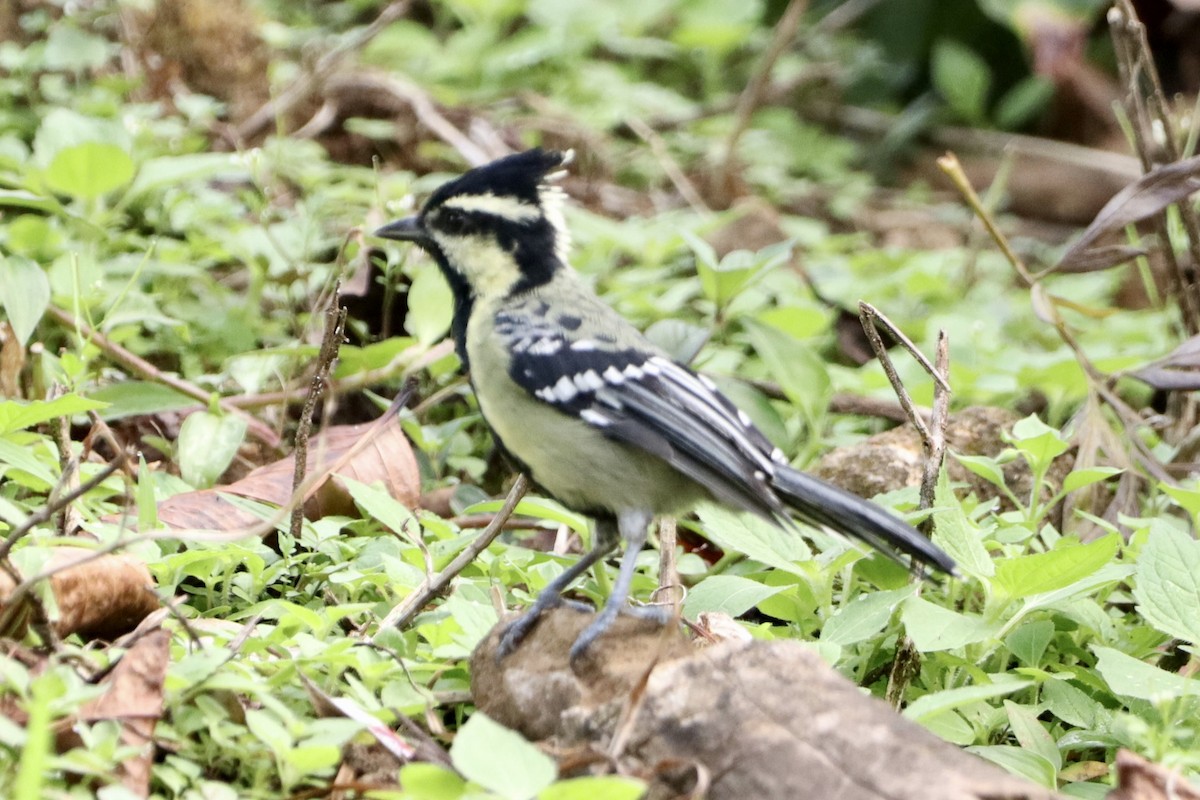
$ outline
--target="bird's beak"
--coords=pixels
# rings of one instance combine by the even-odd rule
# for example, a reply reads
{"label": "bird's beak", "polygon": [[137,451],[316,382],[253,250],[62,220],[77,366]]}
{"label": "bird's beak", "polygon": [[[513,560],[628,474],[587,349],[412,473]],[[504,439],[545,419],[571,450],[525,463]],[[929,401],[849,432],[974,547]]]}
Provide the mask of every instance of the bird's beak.
{"label": "bird's beak", "polygon": [[425,230],[418,217],[414,215],[394,221],[374,231],[375,236],[392,240],[412,242],[422,247],[434,244],[433,240]]}

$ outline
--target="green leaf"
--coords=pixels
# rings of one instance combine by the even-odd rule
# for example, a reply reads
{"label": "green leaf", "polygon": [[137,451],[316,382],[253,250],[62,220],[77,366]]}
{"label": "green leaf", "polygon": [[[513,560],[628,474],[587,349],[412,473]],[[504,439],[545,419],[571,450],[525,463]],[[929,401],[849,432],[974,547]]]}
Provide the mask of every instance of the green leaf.
{"label": "green leaf", "polygon": [[1056,773],[1063,767],[1061,754],[1054,740],[1037,717],[1037,713],[1028,707],[1005,699],[1004,705],[1012,732],[1022,747],[1040,755],[1053,765]]}
{"label": "green leaf", "polygon": [[36,401],[0,400],[0,435],[27,428],[52,419],[104,408],[105,404],[94,399],[82,397],[76,394],[66,394],[52,400]]}
{"label": "green leaf", "polygon": [[930,603],[919,597],[913,597],[905,603],[901,616],[906,631],[919,651],[924,652],[944,651],[987,640],[997,633],[1000,624],[986,622],[980,617],[950,610]]}
{"label": "green leaf", "polygon": [[714,575],[704,579],[688,592],[683,608],[685,615],[694,619],[698,614],[708,612],[721,612],[733,617],[738,617],[764,600],[783,590],[785,586],[768,586],[753,580],[737,576],[727,575]]}
{"label": "green leaf", "polygon": [[981,578],[991,577],[995,571],[995,562],[984,546],[978,525],[968,517],[950,487],[947,470],[943,468],[935,488],[935,506],[938,510],[934,512],[935,527],[932,540],[954,559],[960,570],[969,575]]}
{"label": "green leaf", "polygon": [[801,411],[810,427],[815,427],[826,412],[832,391],[832,384],[825,364],[809,346],[772,327],[747,319],[743,323],[748,336],[754,348],[789,400]]}
{"label": "green leaf", "polygon": [[1077,540],[1068,538],[1060,539],[1055,548],[1047,552],[997,560],[994,586],[1012,598],[1020,598],[1064,588],[1096,572],[1111,561],[1116,554],[1119,543],[1119,536],[1111,534],[1086,545],[1082,544]]}
{"label": "green leaf", "polygon": [[239,417],[215,414],[206,411],[192,413],[184,421],[180,429],[176,445],[181,478],[196,488],[206,488],[212,486],[230,465],[245,437],[246,422]]}
{"label": "green leaf", "polygon": [[1044,110],[1054,93],[1054,82],[1044,76],[1032,75],[1021,80],[1005,93],[997,103],[993,114],[996,126],[1004,130],[1016,130],[1032,120]]}
{"label": "green leaf", "polygon": [[91,392],[87,395],[91,400],[99,402],[104,410],[99,414],[103,420],[110,421],[130,416],[177,411],[196,406],[198,401],[162,384],[146,381],[124,381],[104,386]]}
{"label": "green leaf", "polygon": [[484,713],[476,711],[459,730],[454,739],[450,752],[452,763],[464,777],[509,800],[527,800],[551,784],[557,775],[557,769],[553,760],[517,733],[495,722]]}
{"label": "green leaf", "polygon": [[413,800],[457,800],[464,796],[467,788],[465,780],[451,770],[433,763],[412,763],[402,766],[399,772],[398,781],[404,792],[404,797]]}
{"label": "green leaf", "polygon": [[537,795],[538,800],[637,800],[645,794],[646,786],[643,782],[629,778],[617,776],[597,776],[576,778],[557,782]]}
{"label": "green leaf", "polygon": [[1096,670],[1115,694],[1156,702],[1191,695],[1200,695],[1200,680],[1181,676],[1146,663],[1114,649],[1093,644],[1092,649],[1097,656]]}
{"label": "green leaf", "polygon": [[48,185],[56,191],[83,199],[94,199],[124,186],[132,180],[135,170],[134,162],[125,150],[116,145],[97,142],[87,142],[58,150],[45,172],[45,178]]}
{"label": "green leaf", "polygon": [[368,485],[347,477],[339,476],[339,481],[345,485],[356,505],[365,515],[378,521],[393,531],[414,538],[420,536],[420,526],[413,512],[385,491],[374,486]]}
{"label": "green leaf", "polygon": [[1101,481],[1122,473],[1123,469],[1115,467],[1093,467],[1071,471],[1064,480],[1062,488],[1064,492],[1070,492]]}
{"label": "green leaf", "polygon": [[1045,651],[1055,632],[1055,624],[1047,619],[1024,623],[1005,638],[1005,647],[1027,666],[1032,667],[1038,667]]}
{"label": "green leaf", "polygon": [[416,269],[408,294],[408,310],[405,319],[405,328],[418,342],[428,347],[439,341],[449,330],[454,307],[453,296],[449,286],[433,263],[427,262]]}
{"label": "green leaf", "polygon": [[1036,472],[1044,472],[1052,461],[1068,449],[1069,443],[1060,431],[1045,424],[1035,415],[1031,415],[1014,423],[1010,441],[1025,457],[1031,468]]}
{"label": "green leaf", "polygon": [[1137,582],[1133,594],[1138,603],[1138,609],[1148,622],[1162,631],[1195,644],[1200,644],[1200,542],[1182,531],[1166,525],[1153,527],[1139,554],[1136,569]]}
{"label": "green leaf", "polygon": [[706,537],[727,551],[739,552],[761,563],[801,576],[806,576],[807,572],[795,563],[811,560],[812,553],[801,537],[772,523],[747,513],[734,512],[711,503],[704,503],[699,508],[697,514]]}
{"label": "green leaf", "polygon": [[935,44],[932,55],[931,76],[933,84],[954,112],[969,123],[978,124],[985,122],[985,109],[991,84],[990,70],[985,62],[969,48],[953,40],[941,40]]}
{"label": "green leaf", "polygon": [[27,343],[49,304],[50,298],[50,286],[45,271],[36,263],[26,257],[12,255],[0,258],[0,301],[18,342],[23,346]]}
{"label": "green leaf", "polygon": [[969,471],[998,487],[1002,487],[1006,485],[1002,467],[995,458],[984,456],[971,456],[951,451],[951,455]]}
{"label": "green leaf", "polygon": [[1042,698],[1050,712],[1067,724],[1086,729],[1095,728],[1105,714],[1102,705],[1083,691],[1065,680],[1048,680],[1042,686]]}
{"label": "green leaf", "polygon": [[903,713],[905,718],[918,722],[946,711],[1019,691],[1032,685],[1032,680],[1015,680],[989,684],[983,684],[942,690],[922,696],[908,706]]}
{"label": "green leaf", "polygon": [[1057,771],[1052,763],[1040,754],[1018,747],[1007,745],[977,746],[965,748],[970,752],[974,753],[1002,767],[1014,775],[1026,778],[1042,786],[1053,789],[1057,788]]}
{"label": "green leaf", "polygon": [[897,605],[913,594],[915,587],[909,586],[899,589],[861,594],[840,608],[824,625],[821,632],[821,641],[846,646],[863,641],[878,633],[887,625]]}
{"label": "green leaf", "polygon": [[[0,463],[7,464],[17,469],[27,473],[48,486],[52,486],[56,481],[56,476],[47,466],[37,459],[31,447],[25,446],[19,446],[4,438],[0,438]],[[6,474],[5,479],[10,478],[12,474]]]}

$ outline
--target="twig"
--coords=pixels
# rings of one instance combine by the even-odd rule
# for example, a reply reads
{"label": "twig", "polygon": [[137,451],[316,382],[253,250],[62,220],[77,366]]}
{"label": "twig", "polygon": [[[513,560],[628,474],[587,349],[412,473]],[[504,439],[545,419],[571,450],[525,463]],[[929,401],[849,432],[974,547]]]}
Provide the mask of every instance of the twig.
{"label": "twig", "polygon": [[[63,309],[50,304],[45,312],[65,327],[77,331],[79,335],[94,344],[114,361],[133,372],[153,381],[163,384],[186,396],[197,400],[206,407],[213,401],[214,394],[190,382],[163,372],[149,362],[118,344]],[[279,435],[263,422],[232,404],[225,398],[219,398],[215,401],[221,409],[247,423],[247,430],[262,442],[273,449],[278,449],[281,442]]]}
{"label": "twig", "polygon": [[695,186],[684,173],[678,163],[671,155],[662,137],[641,119],[636,117],[628,117],[625,121],[627,126],[649,146],[661,165],[663,171],[679,193],[692,209],[698,214],[705,217],[711,216],[712,212]]}
{"label": "twig", "polygon": [[244,141],[258,134],[278,117],[287,114],[310,94],[314,86],[326,78],[346,55],[363,47],[394,21],[407,13],[410,5],[410,0],[397,0],[385,7],[370,24],[346,37],[335,47],[318,59],[313,69],[297,78],[275,98],[269,101],[239,125],[235,132],[235,138],[239,141]]}
{"label": "twig", "polygon": [[379,630],[391,627],[405,627],[431,599],[444,591],[452,580],[489,546],[503,529],[504,524],[528,489],[529,484],[525,474],[520,474],[514,483],[492,524],[477,537],[438,574],[426,580],[380,622]]}
{"label": "twig", "polygon": [[734,125],[725,141],[720,173],[722,180],[720,185],[728,185],[736,159],[735,153],[738,142],[750,123],[750,118],[760,105],[776,62],[794,38],[808,5],[808,0],[791,0],[776,26],[769,46],[750,81],[739,97],[735,112]]}
{"label": "twig", "polygon": [[[935,365],[936,373],[944,378],[945,382],[935,382],[934,389],[933,409],[929,426],[929,439],[924,441],[925,453],[919,497],[919,511],[926,511],[934,507],[936,486],[944,460],[946,445],[946,429],[948,420],[949,392],[945,387],[949,378],[949,361],[948,336],[944,330],[939,330],[935,350]],[[931,536],[933,531],[933,516],[928,516],[921,524],[921,531],[927,536]]]}
{"label": "twig", "polygon": [[[677,529],[677,521],[672,515],[660,518],[658,531],[659,547],[659,571],[658,586],[654,593],[653,598],[657,603],[669,605],[674,617],[679,617],[684,588],[677,573],[676,563]],[[665,598],[658,598],[659,593],[665,594]]]}
{"label": "twig", "polygon": [[[299,421],[295,438],[293,484],[293,494],[303,483],[307,466],[308,444],[317,402],[325,390],[327,382],[344,336],[344,328],[347,312],[346,308],[340,305],[340,297],[336,284],[333,293],[333,301],[326,312],[326,325],[316,367]],[[301,536],[304,517],[304,507],[302,503],[293,508],[290,523],[290,534],[297,542]]]}
{"label": "twig", "polygon": [[910,421],[918,432],[923,441],[929,441],[929,429],[921,414],[917,410],[901,380],[889,355],[876,326],[881,325],[904,347],[933,378],[936,384],[949,393],[949,387],[945,379],[911,341],[885,316],[869,303],[861,300],[859,304],[860,321],[870,344]]}

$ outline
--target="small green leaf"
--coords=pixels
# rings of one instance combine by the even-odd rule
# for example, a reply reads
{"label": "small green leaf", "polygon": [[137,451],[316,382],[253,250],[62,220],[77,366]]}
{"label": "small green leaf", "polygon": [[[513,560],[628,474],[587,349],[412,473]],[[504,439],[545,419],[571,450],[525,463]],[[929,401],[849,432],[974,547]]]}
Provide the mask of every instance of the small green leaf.
{"label": "small green leaf", "polygon": [[994,585],[1012,598],[1020,598],[1064,588],[1098,571],[1115,557],[1119,543],[1119,536],[1111,534],[1085,545],[1074,539],[1066,538],[1060,539],[1054,549],[1046,552],[997,560]]}
{"label": "small green leaf", "polygon": [[764,564],[802,576],[808,574],[796,562],[810,561],[812,557],[811,550],[795,532],[784,530],[772,523],[750,514],[735,512],[710,503],[700,505],[697,515],[705,536],[725,550],[742,553],[751,558]]}
{"label": "small green leaf", "polygon": [[1124,469],[1113,467],[1094,467],[1075,470],[1068,474],[1063,483],[1062,489],[1067,493],[1101,481],[1122,473]]}
{"label": "small green leaf", "polygon": [[617,776],[597,776],[576,778],[557,782],[537,795],[537,800],[637,800],[645,795],[646,786],[643,782],[629,778]]}
{"label": "small green leaf", "polygon": [[968,517],[950,487],[947,471],[943,467],[935,489],[935,506],[938,510],[934,512],[935,530],[931,540],[955,560],[960,570],[972,576],[983,578],[991,577],[995,571],[995,562],[983,544],[979,526]]}
{"label": "small green leaf", "polygon": [[495,722],[485,714],[477,710],[459,730],[453,742],[450,752],[452,763],[464,777],[509,800],[527,800],[551,784],[557,775],[557,769],[553,760],[517,733]]}
{"label": "small green leaf", "polygon": [[238,417],[210,413],[205,411],[190,414],[181,426],[176,445],[181,478],[197,488],[206,488],[212,486],[228,467],[245,438],[246,422]]}
{"label": "small green leaf", "polygon": [[1200,644],[1200,542],[1182,531],[1167,525],[1158,525],[1153,527],[1138,557],[1136,572],[1137,581],[1133,594],[1138,603],[1138,609],[1148,622],[1164,632],[1195,644]]}
{"label": "small green leaf", "polygon": [[1045,424],[1034,414],[1016,422],[1013,426],[1010,440],[1013,446],[1023,454],[1032,469],[1036,472],[1043,472],[1052,461],[1068,449],[1069,443],[1060,431]]}
{"label": "small green leaf", "polygon": [[404,792],[404,797],[413,800],[458,800],[464,796],[467,788],[466,781],[451,770],[437,764],[429,763],[409,763],[400,768],[398,781]]}
{"label": "small green leaf", "polygon": [[825,364],[810,347],[796,339],[772,327],[750,320],[744,320],[744,327],[754,348],[791,402],[801,411],[810,427],[815,427],[827,411],[829,398],[832,394],[832,384]]}
{"label": "small green leaf", "polygon": [[91,400],[100,402],[104,410],[99,414],[103,420],[110,421],[130,416],[176,411],[196,406],[196,399],[183,394],[169,387],[149,381],[123,381],[98,388],[88,394]]}
{"label": "small green leaf", "polygon": [[1042,698],[1050,712],[1064,722],[1077,727],[1087,729],[1094,728],[1105,714],[1103,706],[1083,691],[1065,680],[1048,680],[1042,686]]}
{"label": "small green leaf", "polygon": [[998,631],[999,623],[990,623],[977,616],[955,611],[930,603],[919,597],[914,597],[905,602],[901,617],[907,633],[920,652],[933,652],[949,650],[984,641],[992,637]]}
{"label": "small green leaf", "polygon": [[1055,632],[1054,623],[1048,620],[1038,620],[1023,624],[1006,637],[1004,646],[1027,666],[1034,667],[1039,666],[1043,655]]}
{"label": "small green leaf", "polygon": [[991,74],[986,62],[964,45],[951,40],[942,40],[935,44],[932,55],[931,76],[933,84],[954,112],[967,122],[977,124],[985,122],[985,109],[991,85]]}
{"label": "small green leaf", "polygon": [[708,612],[721,612],[733,617],[738,617],[764,600],[783,590],[785,586],[768,586],[753,580],[737,576],[727,575],[714,575],[704,579],[688,592],[683,608],[685,614],[690,618],[695,618],[698,614]]}
{"label": "small green leaf", "polygon": [[1018,747],[1007,745],[998,745],[994,746],[976,746],[965,748],[970,752],[974,753],[1000,766],[1015,775],[1029,779],[1041,786],[1053,789],[1057,788],[1057,771],[1052,763],[1040,754]]}
{"label": "small green leaf", "polygon": [[345,485],[358,508],[368,517],[375,519],[394,532],[414,537],[420,537],[420,527],[413,512],[385,491],[374,486],[368,485],[347,477],[339,476],[339,481]]}
{"label": "small green leaf", "polygon": [[105,408],[105,403],[99,402],[93,398],[87,398],[74,394],[66,394],[52,400],[34,401],[0,400],[0,434],[28,428],[43,422],[60,417],[68,417],[88,411]]}
{"label": "small green leaf", "polygon": [[821,632],[821,640],[845,646],[863,641],[878,633],[887,625],[897,605],[913,595],[914,587],[909,586],[901,589],[861,594],[839,609],[825,624]]}
{"label": "small green leaf", "polygon": [[1186,678],[1146,663],[1114,649],[1093,644],[1092,649],[1097,655],[1096,670],[1115,694],[1157,702],[1189,695],[1200,695],[1200,680]]}
{"label": "small green leaf", "polygon": [[1055,89],[1053,81],[1042,75],[1031,75],[1021,80],[1005,93],[997,103],[993,114],[996,126],[1004,130],[1016,130],[1032,120],[1042,112],[1054,94]]}
{"label": "small green leaf", "polygon": [[449,329],[454,307],[452,294],[449,286],[433,263],[424,263],[415,272],[408,293],[408,309],[404,324],[407,332],[427,347],[439,341]]}
{"label": "small green leaf", "polygon": [[14,334],[21,345],[26,344],[49,304],[50,298],[50,285],[45,272],[39,265],[26,257],[14,256],[0,257],[0,300]]}
{"label": "small green leaf", "polygon": [[966,469],[996,486],[1003,488],[1006,484],[1002,468],[996,459],[985,456],[973,456],[961,454],[952,451],[951,454],[957,462],[963,465]]}
{"label": "small green leaf", "polygon": [[1037,717],[1037,713],[1026,706],[1005,699],[1004,705],[1012,732],[1022,747],[1036,753],[1044,758],[1054,766],[1056,774],[1062,767],[1062,756],[1054,740]]}
{"label": "small green leaf", "polygon": [[909,705],[903,712],[904,717],[918,722],[946,711],[1019,691],[1033,684],[1031,680],[1017,680],[998,683],[974,685],[943,690],[924,695]]}
{"label": "small green leaf", "polygon": [[124,186],[132,180],[135,170],[134,162],[125,150],[116,145],[97,142],[87,142],[58,150],[46,170],[45,178],[48,185],[56,191],[83,199],[94,199]]}

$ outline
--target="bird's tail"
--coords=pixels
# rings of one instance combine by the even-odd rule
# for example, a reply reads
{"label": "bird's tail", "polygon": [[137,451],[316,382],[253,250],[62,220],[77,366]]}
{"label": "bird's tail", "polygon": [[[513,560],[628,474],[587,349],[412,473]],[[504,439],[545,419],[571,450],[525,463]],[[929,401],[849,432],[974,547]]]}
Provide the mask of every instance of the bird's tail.
{"label": "bird's tail", "polygon": [[909,555],[923,564],[931,566],[951,575],[955,574],[955,561],[908,524],[880,507],[845,490],[793,469],[781,468],[776,470],[772,484],[778,496],[804,521],[823,526],[859,539],[895,559],[900,552]]}

